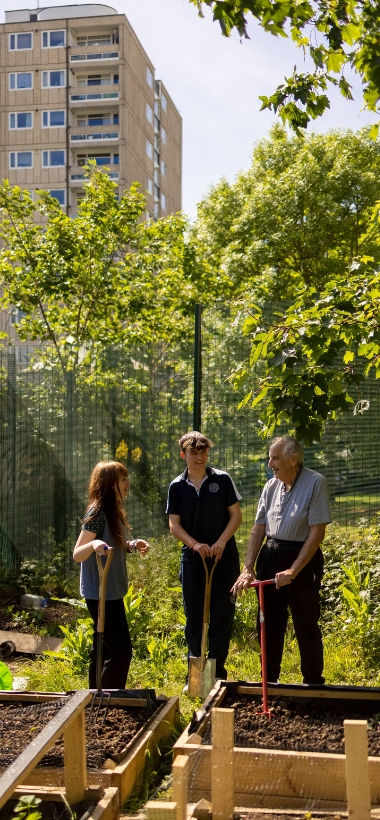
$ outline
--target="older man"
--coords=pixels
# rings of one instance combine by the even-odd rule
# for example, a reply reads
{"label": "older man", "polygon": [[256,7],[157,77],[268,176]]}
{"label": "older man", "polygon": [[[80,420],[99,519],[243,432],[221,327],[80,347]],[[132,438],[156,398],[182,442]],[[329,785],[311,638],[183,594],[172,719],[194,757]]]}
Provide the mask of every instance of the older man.
{"label": "older man", "polygon": [[255,577],[253,570],[257,559],[256,574],[259,581],[275,577],[277,585],[265,587],[265,613],[267,648],[267,666],[268,680],[274,682],[279,678],[289,608],[291,613],[301,658],[301,668],[304,684],[323,684],[323,649],[321,633],[318,622],[320,614],[319,594],[323,570],[323,558],[320,546],[324,539],[326,524],[332,522],[327,487],[324,476],[303,466],[303,447],[294,437],[285,436],[274,439],[269,451],[269,464],[275,476],[267,482],[260,497],[255,523],[251,533],[244,567],[233,588],[234,593],[241,594]]}

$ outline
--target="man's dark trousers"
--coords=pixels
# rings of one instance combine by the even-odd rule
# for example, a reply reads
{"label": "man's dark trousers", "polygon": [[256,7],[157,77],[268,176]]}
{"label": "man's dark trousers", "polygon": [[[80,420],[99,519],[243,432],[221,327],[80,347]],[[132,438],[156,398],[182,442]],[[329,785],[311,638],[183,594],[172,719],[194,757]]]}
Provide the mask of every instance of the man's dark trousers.
{"label": "man's dark trousers", "polygon": [[[235,607],[231,600],[231,589],[239,574],[239,557],[235,547],[230,554],[223,554],[215,569],[212,582],[210,608],[209,645],[208,657],[216,659],[216,677],[226,679],[227,675],[225,664],[228,653],[232,629]],[[182,586],[184,609],[186,617],[185,635],[189,651],[189,656],[200,657],[203,620],[203,613],[205,586],[205,572],[201,556],[193,556],[198,560],[186,561],[181,561],[180,577]],[[214,558],[206,560],[209,572],[214,562]]]}
{"label": "man's dark trousers", "polygon": [[[269,585],[264,588],[265,600],[265,617],[267,652],[267,672],[269,681],[274,682],[279,678],[289,609],[291,613],[296,637],[300,651],[303,682],[310,684],[324,684],[323,671],[323,648],[321,632],[318,622],[320,615],[320,600],[319,595],[323,570],[323,555],[319,548],[314,556],[289,585],[279,588]],[[259,580],[274,578],[275,574],[291,567],[303,546],[302,542],[290,542],[268,539],[260,551],[256,573]],[[260,637],[260,627],[258,614],[257,629]]]}

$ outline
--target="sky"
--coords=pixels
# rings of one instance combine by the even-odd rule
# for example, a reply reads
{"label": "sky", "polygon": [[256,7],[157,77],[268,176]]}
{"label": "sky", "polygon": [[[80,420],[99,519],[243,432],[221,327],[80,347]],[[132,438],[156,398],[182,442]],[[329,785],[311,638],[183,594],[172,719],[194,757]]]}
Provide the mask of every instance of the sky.
{"label": "sky", "polygon": [[[299,71],[303,70],[303,53],[289,40],[266,34],[250,17],[249,24],[250,40],[241,41],[236,33],[230,38],[222,37],[218,23],[213,23],[209,10],[205,10],[205,19],[199,18],[195,7],[186,0],[109,0],[108,4],[126,15],[154,65],[157,79],[162,79],[183,119],[183,209],[191,218],[195,217],[197,204],[223,175],[232,182],[238,173],[249,166],[254,143],[267,134],[276,117],[268,111],[260,112],[259,94],[270,94],[292,71],[295,63]],[[334,88],[331,94],[331,110],[312,126],[319,132],[338,127],[357,129],[378,119],[375,115],[360,111],[362,104],[359,81],[354,78],[354,102],[345,101]],[[0,0],[0,22],[4,22],[4,10],[35,6],[35,0],[30,0],[30,4],[21,0]],[[45,5],[63,5],[65,0],[54,0]]]}

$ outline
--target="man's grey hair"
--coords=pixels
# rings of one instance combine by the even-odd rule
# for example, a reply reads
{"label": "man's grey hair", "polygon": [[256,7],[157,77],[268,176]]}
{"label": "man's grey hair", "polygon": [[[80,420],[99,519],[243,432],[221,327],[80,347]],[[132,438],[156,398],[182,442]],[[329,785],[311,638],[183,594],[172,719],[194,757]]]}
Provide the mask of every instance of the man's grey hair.
{"label": "man's grey hair", "polygon": [[285,455],[289,457],[289,456],[296,455],[300,466],[304,464],[304,450],[303,446],[297,439],[292,436],[280,436],[275,438],[271,442],[271,446],[277,443],[281,442],[283,446],[282,450]]}

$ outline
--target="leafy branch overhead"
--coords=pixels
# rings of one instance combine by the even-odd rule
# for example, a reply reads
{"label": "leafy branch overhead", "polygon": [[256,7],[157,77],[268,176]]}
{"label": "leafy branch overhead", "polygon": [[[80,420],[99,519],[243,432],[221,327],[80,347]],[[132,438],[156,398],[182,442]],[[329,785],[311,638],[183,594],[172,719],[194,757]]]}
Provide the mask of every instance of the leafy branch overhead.
{"label": "leafy branch overhead", "polygon": [[90,344],[120,344],[127,340],[162,341],[179,337],[186,314],[206,286],[206,298],[215,298],[221,274],[214,274],[198,258],[196,243],[187,239],[185,218],[180,213],[154,223],[145,221],[146,200],[136,183],[117,200],[115,183],[103,172],[90,165],[87,172],[89,179],[76,218],[71,218],[63,212],[58,202],[45,191],[40,191],[38,201],[33,201],[28,192],[4,182],[0,189],[1,232],[3,247],[0,253],[0,283],[3,293],[0,304],[3,309],[18,308],[23,316],[16,327],[20,339],[42,341],[52,348],[63,372],[77,368],[80,357]]}
{"label": "leafy branch overhead", "polygon": [[[337,85],[345,98],[352,99],[350,84],[345,76],[345,70],[352,69],[361,77],[365,106],[369,111],[380,112],[380,61],[379,6],[371,0],[304,0],[285,0],[278,2],[271,0],[188,0],[198,8],[199,15],[203,17],[203,7],[208,6],[212,11],[214,20],[219,22],[223,35],[229,36],[235,28],[240,36],[249,38],[248,15],[252,14],[265,31],[275,36],[291,37],[295,44],[310,58],[314,70],[298,73],[296,69],[269,97],[261,96],[262,108],[269,108],[275,112],[298,133],[313,119],[320,117],[329,106],[328,83]],[[379,124],[373,127],[373,136],[377,136]]]}
{"label": "leafy branch overhead", "polygon": [[[235,383],[248,389],[242,404],[258,405],[265,399],[261,411],[262,435],[271,435],[277,426],[283,422],[294,431],[298,438],[309,444],[320,439],[326,418],[335,418],[340,411],[363,412],[366,402],[355,403],[356,388],[374,367],[376,377],[380,378],[380,272],[376,269],[373,258],[365,257],[353,264],[349,278],[342,277],[328,285],[320,295],[313,289],[306,290],[291,307],[266,327],[262,309],[256,305],[251,307],[244,321],[244,332],[252,338],[251,359],[235,373]],[[379,205],[374,214],[374,223],[379,224]]]}

